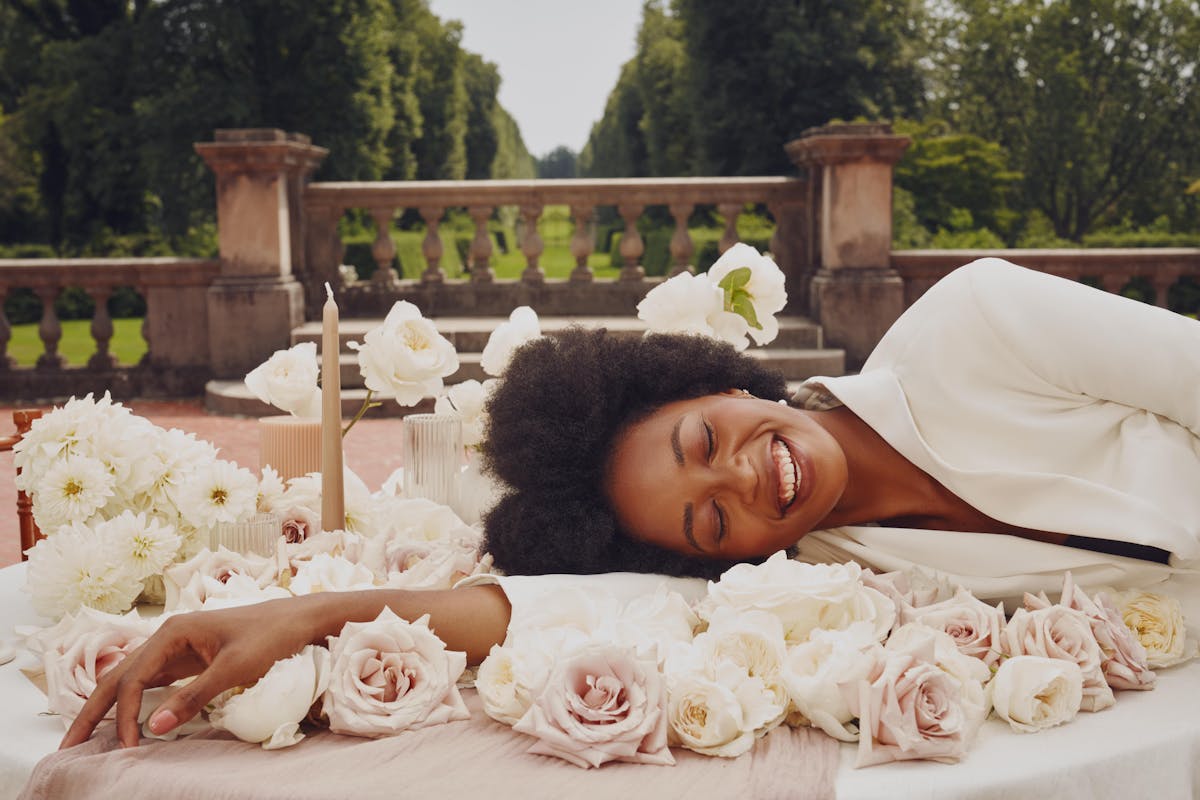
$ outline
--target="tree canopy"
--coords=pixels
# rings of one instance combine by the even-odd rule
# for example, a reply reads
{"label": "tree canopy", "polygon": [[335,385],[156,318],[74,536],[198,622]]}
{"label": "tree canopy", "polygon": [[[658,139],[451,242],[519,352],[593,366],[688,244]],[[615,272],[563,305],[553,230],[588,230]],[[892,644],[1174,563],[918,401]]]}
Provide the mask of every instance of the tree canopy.
{"label": "tree canopy", "polygon": [[40,239],[77,251],[103,233],[183,236],[196,223],[212,219],[212,177],[192,150],[192,143],[210,139],[215,128],[276,127],[304,133],[331,151],[317,178],[347,180],[531,176],[534,165],[517,128],[496,101],[500,77],[494,65],[461,48],[459,23],[440,21],[422,0],[161,0],[0,0],[0,205],[0,241]]}

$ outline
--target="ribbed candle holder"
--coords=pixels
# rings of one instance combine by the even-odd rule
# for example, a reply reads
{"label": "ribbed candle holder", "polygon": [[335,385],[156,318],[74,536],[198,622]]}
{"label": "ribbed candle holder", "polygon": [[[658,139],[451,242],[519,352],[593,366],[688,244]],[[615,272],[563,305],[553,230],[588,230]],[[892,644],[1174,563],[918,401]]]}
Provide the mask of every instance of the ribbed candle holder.
{"label": "ribbed candle holder", "polygon": [[259,418],[260,468],[272,466],[286,484],[289,479],[321,471],[321,421],[317,419],[304,419],[291,416],[274,416]]}
{"label": "ribbed candle holder", "polygon": [[405,497],[423,498],[452,507],[457,507],[463,455],[461,418],[455,414],[411,414],[403,419],[403,455],[404,461],[403,484]]}
{"label": "ribbed candle holder", "polygon": [[213,530],[211,537],[211,549],[215,551],[220,547],[239,553],[271,557],[275,556],[279,540],[282,535],[282,518],[276,513],[259,513],[232,523],[219,523]]}

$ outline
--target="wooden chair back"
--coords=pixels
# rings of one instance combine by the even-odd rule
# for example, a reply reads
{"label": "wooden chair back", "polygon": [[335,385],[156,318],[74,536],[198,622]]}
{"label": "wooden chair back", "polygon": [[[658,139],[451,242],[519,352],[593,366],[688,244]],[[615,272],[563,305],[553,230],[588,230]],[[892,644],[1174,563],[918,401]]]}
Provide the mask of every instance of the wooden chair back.
{"label": "wooden chair back", "polygon": [[[17,491],[17,513],[21,543],[21,559],[26,560],[26,553],[39,540],[44,538],[33,519],[31,500],[25,492]],[[11,450],[29,430],[34,420],[39,419],[44,412],[40,409],[18,409],[11,414],[16,432],[12,435],[0,437],[0,451]]]}

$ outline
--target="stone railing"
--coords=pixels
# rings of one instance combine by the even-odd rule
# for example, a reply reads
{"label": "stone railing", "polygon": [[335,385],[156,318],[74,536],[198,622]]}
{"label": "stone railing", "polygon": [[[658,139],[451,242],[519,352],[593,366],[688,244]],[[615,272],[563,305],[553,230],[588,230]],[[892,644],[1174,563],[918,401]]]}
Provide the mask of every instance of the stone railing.
{"label": "stone railing", "polygon": [[[428,314],[506,314],[517,305],[530,304],[547,314],[629,314],[655,280],[647,279],[640,261],[646,249],[637,224],[648,206],[665,206],[673,220],[670,275],[694,270],[695,246],[688,229],[688,220],[699,205],[715,206],[726,222],[719,246],[722,252],[738,240],[737,217],[747,204],[764,204],[777,222],[770,249],[794,286],[802,285],[802,266],[807,263],[807,181],[798,178],[756,177],[746,178],[614,179],[533,181],[500,181],[312,183],[304,191],[308,301],[310,316],[324,297],[317,289],[325,280],[339,287],[343,248],[337,229],[338,220],[350,209],[364,209],[373,220],[376,233],[372,253],[378,267],[369,283],[342,287],[354,313],[381,313],[395,298],[414,301]],[[539,263],[544,247],[537,224],[547,205],[567,205],[575,226],[569,247],[576,265],[567,279],[549,280]],[[489,265],[494,251],[487,225],[497,207],[516,207],[522,224],[519,248],[525,259],[525,268],[517,280],[498,281]],[[401,280],[391,267],[396,250],[390,231],[392,220],[404,209],[416,209],[427,226],[421,249],[428,267],[418,279]],[[618,251],[623,263],[616,280],[598,281],[587,263],[594,249],[592,222],[598,207],[613,207],[625,226]],[[475,224],[469,251],[469,278],[450,282],[441,266],[443,246],[438,229],[449,209],[465,209]]]}
{"label": "stone railing", "polygon": [[1149,249],[1131,248],[1127,249],[989,250],[912,250],[891,252],[891,266],[903,279],[905,306],[911,305],[936,282],[957,267],[986,256],[996,256],[1029,268],[1075,280],[1088,280],[1107,292],[1119,293],[1132,282],[1140,282],[1151,295],[1150,301],[1161,307],[1167,307],[1169,289],[1182,279],[1191,279],[1200,285],[1200,248],[1161,248]]}
{"label": "stone railing", "polygon": [[[38,332],[42,347],[36,366],[21,368],[7,352],[12,328],[0,304],[0,400],[35,401],[110,389],[116,396],[180,396],[200,394],[209,375],[208,327],[206,292],[220,270],[217,260],[166,258],[66,259],[0,260],[0,300],[16,289],[30,289],[43,307]],[[140,329],[149,349],[138,365],[121,365],[108,350],[114,327],[106,303],[117,287],[131,287],[145,299],[147,311]],[[63,329],[53,306],[61,293],[69,287],[81,287],[96,304],[89,328],[96,349],[84,365],[68,365],[58,349]]]}

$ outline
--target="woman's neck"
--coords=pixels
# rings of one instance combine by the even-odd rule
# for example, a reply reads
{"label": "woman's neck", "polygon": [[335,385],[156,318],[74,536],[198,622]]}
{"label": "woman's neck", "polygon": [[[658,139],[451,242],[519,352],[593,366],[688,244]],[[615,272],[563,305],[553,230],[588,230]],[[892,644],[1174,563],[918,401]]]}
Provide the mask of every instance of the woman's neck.
{"label": "woman's neck", "polygon": [[935,513],[946,490],[934,479],[909,461],[849,409],[840,407],[827,411],[811,412],[814,420],[823,427],[838,441],[846,457],[847,479],[845,492],[820,526],[822,528],[882,521],[897,518],[926,516]]}

